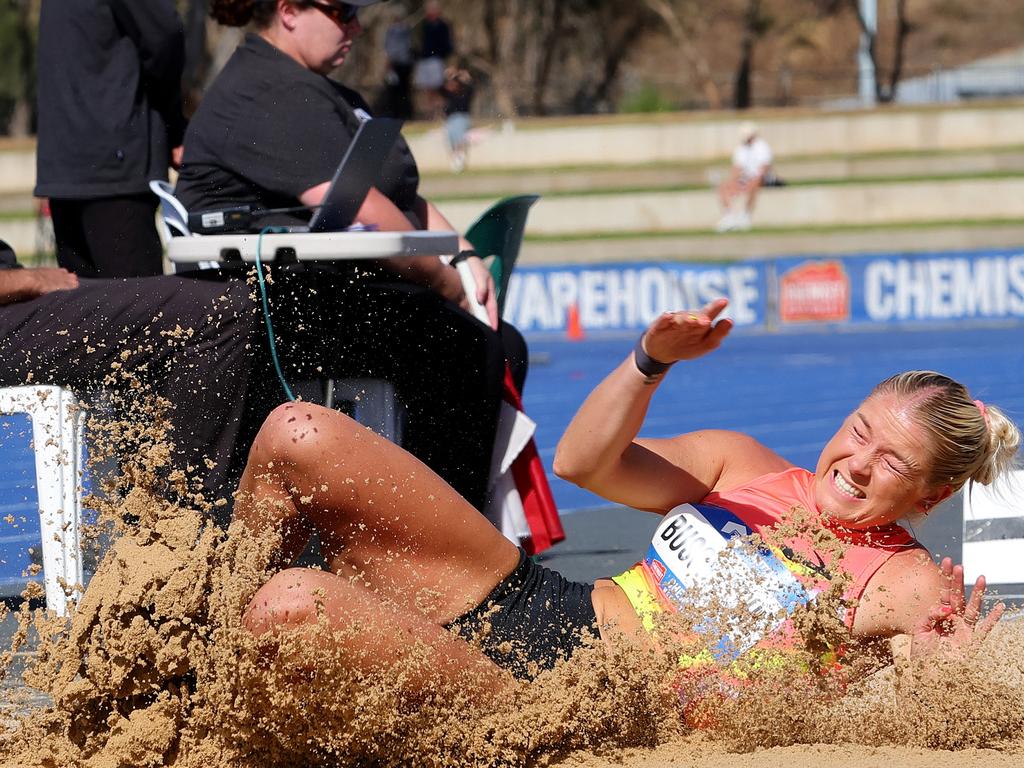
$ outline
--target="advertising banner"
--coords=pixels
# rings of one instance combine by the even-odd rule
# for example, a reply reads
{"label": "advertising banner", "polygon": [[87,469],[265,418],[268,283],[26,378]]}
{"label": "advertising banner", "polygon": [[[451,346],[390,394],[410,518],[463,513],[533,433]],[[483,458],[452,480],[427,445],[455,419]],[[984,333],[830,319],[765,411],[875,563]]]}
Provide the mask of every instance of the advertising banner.
{"label": "advertising banner", "polygon": [[616,331],[641,330],[664,311],[701,307],[713,299],[724,296],[730,300],[728,314],[739,328],[764,327],[766,319],[767,299],[766,262],[756,262],[722,265],[647,262],[643,263],[548,267],[517,267],[509,285],[504,317],[523,332],[564,331],[571,311],[585,331]]}
{"label": "advertising banner", "polygon": [[583,331],[630,331],[643,329],[663,311],[697,308],[722,295],[730,300],[729,314],[738,329],[776,330],[825,324],[860,325],[895,325],[1024,319],[1024,248],[1017,250],[779,258],[726,264],[702,264],[665,262],[517,268],[509,286],[504,317],[524,332],[566,331],[568,318]]}
{"label": "advertising banner", "polygon": [[1017,251],[977,251],[814,258],[788,258],[776,260],[775,268],[778,284],[778,319],[780,326],[819,322],[883,325],[1024,318],[1024,249]]}

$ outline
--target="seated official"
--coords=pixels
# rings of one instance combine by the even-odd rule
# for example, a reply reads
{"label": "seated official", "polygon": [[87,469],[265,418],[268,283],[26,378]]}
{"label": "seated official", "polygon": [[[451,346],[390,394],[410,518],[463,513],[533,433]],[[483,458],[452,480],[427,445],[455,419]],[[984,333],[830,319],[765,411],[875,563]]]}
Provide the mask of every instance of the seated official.
{"label": "seated official", "polygon": [[[281,323],[282,333],[293,330],[285,357],[306,372],[332,377],[364,375],[385,378],[396,386],[401,402],[410,408],[404,445],[480,509],[485,505],[506,360],[521,389],[525,375],[526,347],[518,331],[498,321],[493,280],[479,258],[468,258],[477,283],[477,299],[487,309],[491,328],[462,311],[469,305],[457,270],[435,257],[407,257],[383,260],[383,271],[358,265],[307,269],[310,285],[324,280],[313,302],[292,303],[288,286],[279,291],[273,310],[290,318]],[[335,170],[362,121],[370,118],[366,102],[355,92],[326,77],[342,63],[361,30],[357,10],[377,0],[308,2],[304,0],[213,0],[211,16],[232,27],[253,24],[257,32],[248,34],[207,92],[186,133],[184,162],[175,193],[189,210],[200,211],[245,204],[264,209],[315,206],[321,202]],[[418,171],[407,144],[400,139],[385,162],[380,183],[371,190],[356,220],[383,230],[453,230],[436,208],[418,195]],[[309,215],[293,214],[266,220],[268,224],[302,223]],[[338,328],[331,342],[315,326],[326,323]],[[462,237],[461,249],[471,247]]]}

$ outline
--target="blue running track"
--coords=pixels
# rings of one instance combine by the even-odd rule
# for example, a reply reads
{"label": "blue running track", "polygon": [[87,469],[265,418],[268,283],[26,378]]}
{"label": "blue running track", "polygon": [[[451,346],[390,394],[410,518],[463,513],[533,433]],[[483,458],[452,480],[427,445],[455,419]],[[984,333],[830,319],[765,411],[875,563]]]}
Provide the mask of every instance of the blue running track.
{"label": "blue running track", "polygon": [[[813,468],[818,452],[846,415],[876,383],[891,374],[908,369],[934,369],[965,382],[975,397],[1002,406],[1017,423],[1024,425],[1024,326],[931,330],[830,331],[770,334],[733,334],[718,351],[696,361],[676,364],[655,396],[641,435],[659,438],[701,428],[735,429],[752,435],[798,465]],[[560,510],[567,512],[608,505],[598,497],[549,475],[555,446],[573,414],[593,387],[625,357],[635,338],[569,340],[535,337],[530,340],[532,363],[523,401],[528,414],[538,423],[537,444]]]}

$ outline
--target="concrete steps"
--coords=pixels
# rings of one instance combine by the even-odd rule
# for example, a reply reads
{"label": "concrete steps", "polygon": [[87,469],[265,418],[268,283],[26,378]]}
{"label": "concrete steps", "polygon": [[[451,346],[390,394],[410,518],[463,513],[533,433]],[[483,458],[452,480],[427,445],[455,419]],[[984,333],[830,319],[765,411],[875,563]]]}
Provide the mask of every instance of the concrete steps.
{"label": "concrete steps", "polygon": [[[712,187],[726,168],[740,116],[732,113],[521,121],[511,130],[494,130],[472,151],[470,172],[456,176],[449,172],[440,132],[412,125],[407,132],[423,174],[423,194],[437,202],[456,227],[463,229],[495,200],[516,193],[540,193],[543,197],[530,215],[524,260],[550,262],[639,258],[741,258],[772,253],[926,247],[997,247],[1024,244],[1024,142],[1019,135],[1020,105],[1003,104],[933,109],[883,109],[859,112],[777,111],[753,115],[776,152],[778,169],[788,186],[764,190],[758,202],[752,233],[719,235],[710,232],[720,215]],[[30,142],[0,145],[0,235],[23,254],[32,253],[38,240],[31,188],[34,181],[34,147]]]}
{"label": "concrete steps", "polygon": [[880,227],[850,227],[814,230],[777,228],[759,229],[744,233],[727,233],[697,232],[563,240],[527,239],[523,245],[519,263],[529,265],[645,261],[730,261],[781,255],[902,252],[1018,248],[1024,243],[1024,223],[978,222],[971,224],[921,226],[917,225],[895,225]]}
{"label": "concrete steps", "polygon": [[[1024,221],[1024,176],[1007,178],[810,185],[768,189],[759,197],[755,218],[756,226],[799,228],[986,221]],[[717,200],[710,190],[696,190],[640,192],[558,196],[543,199],[532,209],[527,227],[527,236],[576,238],[592,236],[708,230],[714,226],[720,215]],[[467,201],[451,200],[442,205],[446,215],[457,228],[466,228],[487,205],[489,201],[475,200]]]}
{"label": "concrete steps", "polygon": [[[585,168],[523,169],[512,172],[469,171],[463,174],[423,174],[420,189],[426,198],[437,201],[483,197],[498,198],[510,195],[534,193],[546,196],[607,190],[706,188],[716,186],[728,169],[728,160],[722,159],[712,163],[647,165],[630,167],[612,166]],[[927,178],[971,177],[1012,174],[1024,175],[1024,147],[1002,151],[978,151],[923,154],[805,158],[781,158],[776,165],[778,173],[788,184]]]}

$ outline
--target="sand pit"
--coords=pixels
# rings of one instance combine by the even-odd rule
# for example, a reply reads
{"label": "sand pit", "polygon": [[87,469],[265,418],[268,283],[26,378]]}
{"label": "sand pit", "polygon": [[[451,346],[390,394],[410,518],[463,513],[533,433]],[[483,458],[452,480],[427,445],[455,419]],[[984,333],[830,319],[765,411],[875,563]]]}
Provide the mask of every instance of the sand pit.
{"label": "sand pit", "polygon": [[401,664],[354,674],[337,649],[342,639],[323,626],[278,641],[254,638],[242,626],[243,609],[266,578],[276,535],[254,537],[232,529],[227,536],[209,524],[184,475],[168,473],[158,418],[153,418],[137,462],[106,486],[110,496],[99,504],[103,522],[116,535],[69,625],[23,610],[22,620],[35,622],[43,640],[25,682],[50,696],[53,706],[29,709],[0,740],[0,766],[113,768],[151,766],[253,768],[267,766],[391,765],[730,766],[914,766],[953,761],[963,766],[1018,766],[1024,757],[1024,621],[1004,621],[972,660],[945,663],[924,677],[911,669],[899,674],[918,676],[908,689],[891,666],[840,690],[820,675],[785,669],[753,684],[706,695],[698,717],[682,710],[675,652],[596,643],[488,710],[468,703],[458,681],[415,699],[404,694],[404,673],[433,659],[413,642]]}

